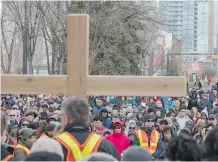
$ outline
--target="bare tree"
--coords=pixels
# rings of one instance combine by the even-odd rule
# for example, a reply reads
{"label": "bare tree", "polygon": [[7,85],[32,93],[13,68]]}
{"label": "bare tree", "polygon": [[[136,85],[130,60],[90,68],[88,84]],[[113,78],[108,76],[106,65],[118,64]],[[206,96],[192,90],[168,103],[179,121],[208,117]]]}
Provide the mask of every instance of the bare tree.
{"label": "bare tree", "polygon": [[[13,52],[15,44],[15,42],[17,31],[17,27],[16,23],[10,22],[11,24],[10,25],[13,26],[12,29],[7,27],[5,27],[9,25],[7,22],[7,17],[5,17],[5,14],[6,10],[7,9],[3,8],[1,16],[1,34],[2,38],[1,49],[1,66],[3,73],[10,74],[11,70],[11,66],[12,62]],[[7,57],[5,60],[4,56],[8,56]],[[5,52],[6,54],[6,55],[4,54]]]}

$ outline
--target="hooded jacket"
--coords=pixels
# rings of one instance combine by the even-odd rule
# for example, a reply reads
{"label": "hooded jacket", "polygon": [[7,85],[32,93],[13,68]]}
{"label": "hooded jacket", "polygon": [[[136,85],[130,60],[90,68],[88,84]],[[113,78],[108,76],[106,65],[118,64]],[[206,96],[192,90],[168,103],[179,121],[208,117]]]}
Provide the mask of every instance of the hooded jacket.
{"label": "hooded jacket", "polygon": [[124,132],[126,136],[128,136],[130,129],[129,131],[130,124],[134,124],[136,128],[137,124],[136,126],[136,121],[134,120],[130,120],[127,125],[125,129],[125,132]]}
{"label": "hooded jacket", "polygon": [[[108,114],[108,112],[107,108],[103,107],[100,111],[99,116],[99,120],[102,121],[102,125],[106,128],[110,129],[111,128],[111,124],[112,122],[111,118]],[[102,112],[106,112],[107,114],[106,118],[102,118]]]}
{"label": "hooded jacket", "polygon": [[119,120],[116,121],[112,123],[112,127],[114,127],[115,124],[120,124],[121,128],[121,133],[116,133],[114,132],[105,139],[109,140],[112,144],[113,143],[117,150],[120,155],[121,156],[124,150],[126,150],[129,146],[130,148],[130,141],[128,137],[123,133],[124,130],[122,129],[124,129],[121,121]]}

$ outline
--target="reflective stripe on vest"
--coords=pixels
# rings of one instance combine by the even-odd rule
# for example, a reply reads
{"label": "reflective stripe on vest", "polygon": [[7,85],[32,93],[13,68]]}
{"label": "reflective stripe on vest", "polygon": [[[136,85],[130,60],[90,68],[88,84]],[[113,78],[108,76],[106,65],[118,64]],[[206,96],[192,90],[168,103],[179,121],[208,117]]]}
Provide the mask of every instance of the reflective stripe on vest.
{"label": "reflective stripe on vest", "polygon": [[30,153],[30,149],[25,146],[19,144],[15,147],[14,154],[15,156],[15,152],[19,149],[23,149],[26,153],[28,156]]}
{"label": "reflective stripe on vest", "polygon": [[2,161],[6,161],[5,162],[10,160],[13,156],[14,155],[9,155],[5,157]]}
{"label": "reflective stripe on vest", "polygon": [[160,134],[159,136],[159,132],[158,132],[155,130],[154,129],[151,133],[150,140],[150,147],[148,144],[148,138],[146,132],[142,130],[138,130],[136,133],[136,135],[139,140],[140,146],[143,147],[148,150],[151,154],[155,153],[155,151],[156,151],[159,138]]}
{"label": "reflective stripe on vest", "polygon": [[67,132],[65,132],[55,137],[61,144],[63,144],[68,151],[66,159],[66,161],[71,161],[76,160],[74,161],[80,160],[88,156],[92,153],[97,152],[99,145],[103,139],[104,138],[100,136],[93,133],[91,133],[87,139],[84,144],[80,145],[76,139],[70,134]]}

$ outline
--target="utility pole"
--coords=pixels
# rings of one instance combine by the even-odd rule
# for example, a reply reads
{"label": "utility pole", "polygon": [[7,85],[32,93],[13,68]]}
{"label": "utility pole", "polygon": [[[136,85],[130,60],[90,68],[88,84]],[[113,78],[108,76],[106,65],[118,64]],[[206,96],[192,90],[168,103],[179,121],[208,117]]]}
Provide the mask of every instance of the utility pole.
{"label": "utility pole", "polygon": [[24,13],[25,11],[24,20],[25,18],[24,22],[24,26],[23,37],[23,74],[27,74],[27,61],[28,45],[28,22],[27,7],[27,3],[29,2],[25,1],[24,2]]}

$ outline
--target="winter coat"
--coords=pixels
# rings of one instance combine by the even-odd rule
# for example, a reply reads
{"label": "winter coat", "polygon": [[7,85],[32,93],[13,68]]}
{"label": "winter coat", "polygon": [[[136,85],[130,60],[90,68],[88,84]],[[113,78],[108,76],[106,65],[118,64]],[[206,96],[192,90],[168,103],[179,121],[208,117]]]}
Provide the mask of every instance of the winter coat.
{"label": "winter coat", "polygon": [[14,157],[19,161],[25,161],[28,155],[26,153],[23,149],[19,149],[15,152]]}
{"label": "winter coat", "polygon": [[[10,155],[8,151],[7,153],[7,149],[2,145],[1,146],[1,161],[3,161],[6,157]],[[17,161],[17,159],[13,157],[8,160],[10,161]]]}
{"label": "winter coat", "polygon": [[[109,117],[107,108],[104,107],[100,110],[99,115],[99,120],[102,121],[102,125],[106,128],[110,129],[111,127],[112,120],[110,116]],[[107,114],[106,118],[102,118],[102,112],[106,112]]]}
{"label": "winter coat", "polygon": [[213,102],[214,103],[216,96],[214,94],[210,94],[209,96],[209,100],[212,106]]}
{"label": "winter coat", "polygon": [[99,113],[103,107],[101,107],[95,106],[93,109],[93,114],[95,115]]}
{"label": "winter coat", "polygon": [[10,125],[13,126],[18,126],[18,124],[19,124],[17,120],[14,121],[14,123],[11,119],[10,121]]}
{"label": "winter coat", "polygon": [[[152,154],[152,156],[155,160],[156,159],[161,155],[163,151],[163,147],[162,138],[160,137],[157,144],[157,148],[154,154]],[[138,138],[135,134],[133,144],[134,145],[140,146],[140,143]],[[143,130],[145,131],[148,137],[148,141],[150,141],[150,138],[152,130],[148,129]]]}
{"label": "winter coat", "polygon": [[[87,139],[88,138],[90,134],[88,125],[74,124],[70,124],[68,125],[67,125],[64,131],[65,131],[72,135],[77,140],[80,145],[84,144]],[[101,152],[106,153],[113,156],[114,157],[118,160],[120,160],[120,157],[117,151],[112,143],[105,139],[103,139],[100,143],[97,152]],[[61,144],[63,149],[64,157],[64,161],[66,161],[67,156],[67,152],[68,152],[66,147],[65,146]]]}
{"label": "winter coat", "polygon": [[109,140],[112,144],[113,143],[117,150],[120,155],[121,156],[124,150],[125,150],[132,145],[130,145],[130,141],[128,137],[123,133],[123,128],[122,123],[120,120],[118,121],[113,122],[112,126],[113,125],[117,123],[119,123],[121,126],[121,133],[114,133],[110,135],[105,139]]}
{"label": "winter coat", "polygon": [[202,111],[206,106],[208,111],[209,110],[211,109],[211,104],[209,100],[203,99],[201,100],[200,101],[200,106]]}

